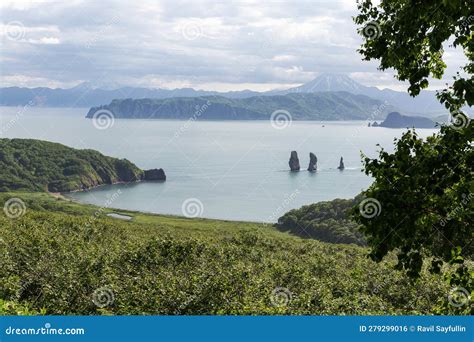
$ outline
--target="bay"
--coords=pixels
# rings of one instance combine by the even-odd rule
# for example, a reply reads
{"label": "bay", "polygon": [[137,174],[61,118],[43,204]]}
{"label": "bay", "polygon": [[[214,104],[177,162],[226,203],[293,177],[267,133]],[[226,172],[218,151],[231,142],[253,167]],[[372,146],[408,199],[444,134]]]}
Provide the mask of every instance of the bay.
{"label": "bay", "polygon": [[[147,182],[103,186],[89,191],[72,193],[66,195],[82,202],[117,208],[164,214],[246,221],[274,222],[287,211],[311,203],[338,198],[352,198],[370,185],[372,180],[361,171],[361,152],[371,157],[377,156],[377,143],[389,151],[393,150],[393,139],[400,136],[406,130],[368,127],[366,121],[332,122],[299,121],[287,122],[282,129],[268,121],[192,121],[117,119],[109,122],[103,127],[84,117],[88,108],[0,107],[0,138],[32,138],[57,142],[76,148],[91,148],[110,156],[128,159],[143,169],[163,168],[167,175],[167,182]],[[292,149],[298,151],[302,172],[289,172],[288,161]],[[315,153],[318,159],[318,173],[305,172],[309,162],[309,152]],[[418,129],[420,136],[426,137],[436,131],[431,129]],[[342,155],[346,168],[343,172],[336,169]]]}

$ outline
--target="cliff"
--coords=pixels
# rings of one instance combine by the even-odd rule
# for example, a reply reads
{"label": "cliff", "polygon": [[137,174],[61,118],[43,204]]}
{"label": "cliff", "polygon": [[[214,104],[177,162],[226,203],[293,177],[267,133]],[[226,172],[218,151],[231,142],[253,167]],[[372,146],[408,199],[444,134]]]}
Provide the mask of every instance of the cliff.
{"label": "cliff", "polygon": [[[10,191],[14,190],[64,192],[88,189],[99,185],[146,180],[145,172],[126,159],[119,159],[106,156],[94,150],[80,150],[68,147],[61,144],[31,139],[0,139],[0,191]],[[164,177],[163,170],[157,173],[150,169],[149,178],[157,177],[158,173]]]}
{"label": "cliff", "polygon": [[388,114],[386,119],[378,125],[371,125],[374,127],[400,128],[435,128],[436,124],[431,120],[425,117],[409,116],[402,115],[397,112],[392,112]]}
{"label": "cliff", "polygon": [[163,99],[114,99],[110,104],[91,108],[85,117],[92,118],[100,110],[109,110],[115,118],[180,119],[186,120],[191,118],[209,120],[269,120],[273,112],[284,109],[290,113],[292,120],[364,120],[372,117],[375,107],[382,108],[373,119],[383,119],[390,109],[382,106],[382,102],[363,95],[356,95],[346,92],[319,92],[317,93],[306,93],[269,96],[257,96],[240,99],[233,99],[220,96],[188,97],[183,97]]}

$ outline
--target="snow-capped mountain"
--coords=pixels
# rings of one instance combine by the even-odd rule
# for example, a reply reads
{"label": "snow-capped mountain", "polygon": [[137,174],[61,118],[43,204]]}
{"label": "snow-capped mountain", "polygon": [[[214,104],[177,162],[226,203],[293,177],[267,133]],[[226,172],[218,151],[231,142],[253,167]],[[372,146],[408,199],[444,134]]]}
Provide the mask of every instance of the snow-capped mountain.
{"label": "snow-capped mountain", "polygon": [[116,88],[116,84],[109,84],[100,86],[87,82],[70,89],[28,88],[11,87],[7,88],[0,88],[0,105],[9,106],[24,105],[31,101],[32,97],[40,98],[43,106],[65,106],[88,107],[106,104],[115,99],[134,98],[132,99],[149,98],[161,99],[165,98],[209,96],[214,95],[236,99],[264,95],[284,95],[292,93],[308,93],[344,91],[357,95],[364,95],[379,100],[405,114],[435,117],[446,113],[446,109],[437,101],[434,91],[422,91],[417,97],[413,98],[406,92],[401,92],[388,89],[380,89],[363,85],[355,81],[345,74],[335,73],[323,73],[313,80],[300,86],[284,90],[276,90],[261,93],[249,90],[228,92],[206,91],[189,88],[173,89],[161,89],[130,87],[122,87]]}
{"label": "snow-capped mountain", "polygon": [[369,87],[361,84],[355,81],[345,74],[323,73],[313,80],[297,87],[277,92],[280,94],[285,94],[297,92],[300,93],[307,93],[327,91],[346,91],[355,94],[365,95],[381,101],[396,108],[400,111],[406,114],[414,114],[431,117],[445,113],[446,109],[440,104],[436,97],[436,92],[432,91],[422,91],[417,97],[413,98],[406,92],[401,92],[388,89],[381,90],[376,87]]}
{"label": "snow-capped mountain", "polygon": [[287,92],[299,92],[308,93],[324,91],[346,91],[355,94],[360,94],[364,93],[366,87],[357,82],[353,80],[348,76],[344,74],[323,73],[315,79],[298,87],[289,89],[288,88]]}

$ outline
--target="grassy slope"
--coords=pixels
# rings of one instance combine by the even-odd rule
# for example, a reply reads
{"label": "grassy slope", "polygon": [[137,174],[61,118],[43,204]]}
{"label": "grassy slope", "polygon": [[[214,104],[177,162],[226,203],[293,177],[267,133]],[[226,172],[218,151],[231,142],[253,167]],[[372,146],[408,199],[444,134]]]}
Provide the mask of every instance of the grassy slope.
{"label": "grassy slope", "polygon": [[38,140],[28,139],[0,139],[0,191],[24,190],[29,191],[45,191],[62,192],[82,189],[104,184],[108,184],[125,181],[133,181],[141,179],[143,171],[126,159],[119,159],[105,156],[95,150],[80,150],[71,148],[61,144]]}
{"label": "grassy slope", "polygon": [[[366,257],[367,250],[362,247],[324,243],[313,240],[305,240],[279,232],[272,227],[251,223],[172,217],[124,211],[113,211],[132,216],[132,222],[103,217],[108,210],[72,202],[43,193],[2,193],[0,197],[0,204],[13,197],[20,198],[26,203],[26,214],[14,220],[0,213],[0,253],[3,257],[0,272],[0,303],[3,302],[3,313],[30,313],[41,312],[51,314],[356,314],[409,314],[430,313],[437,300],[447,293],[442,279],[424,273],[419,281],[412,283],[401,273],[392,269],[393,259],[376,265]],[[105,287],[113,293],[114,303],[102,309],[92,303],[95,290]],[[272,293],[278,287],[287,288],[291,293],[289,304],[279,307],[272,304]]]}

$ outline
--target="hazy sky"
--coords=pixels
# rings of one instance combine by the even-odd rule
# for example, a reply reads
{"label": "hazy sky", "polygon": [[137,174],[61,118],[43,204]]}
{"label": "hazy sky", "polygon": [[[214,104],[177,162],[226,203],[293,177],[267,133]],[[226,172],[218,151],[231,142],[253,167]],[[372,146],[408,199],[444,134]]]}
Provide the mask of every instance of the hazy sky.
{"label": "hazy sky", "polygon": [[[1,86],[29,86],[70,87],[85,81],[104,86],[126,85],[164,88],[191,87],[209,90],[239,90],[244,89],[265,90],[295,86],[313,79],[321,72],[345,72],[362,84],[401,90],[405,87],[392,77],[392,73],[377,71],[377,62],[363,62],[356,51],[363,39],[357,35],[351,17],[356,14],[355,0],[333,1],[177,1],[89,1],[79,0],[57,1],[16,1],[2,0],[0,4],[1,12]],[[464,60],[462,53],[446,47],[446,60],[449,66],[446,79],[457,71]],[[438,81],[434,85],[438,87],[446,82]]]}

